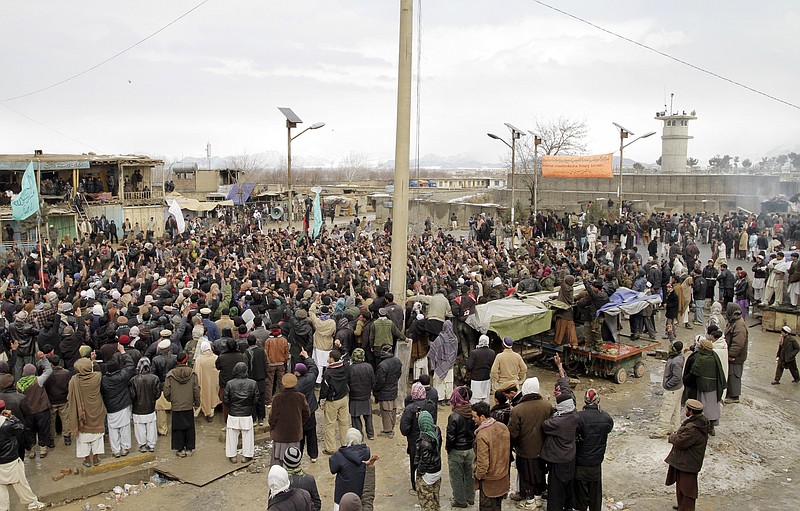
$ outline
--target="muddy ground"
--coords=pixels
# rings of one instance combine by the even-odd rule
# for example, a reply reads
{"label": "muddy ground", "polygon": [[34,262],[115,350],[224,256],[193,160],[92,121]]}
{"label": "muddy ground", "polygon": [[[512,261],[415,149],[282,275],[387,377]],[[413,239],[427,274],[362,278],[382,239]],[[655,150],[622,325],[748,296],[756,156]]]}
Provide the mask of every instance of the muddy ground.
{"label": "muddy ground", "polygon": [[[774,370],[778,333],[762,332],[760,325],[750,328],[750,354],[744,370],[742,403],[724,407],[716,436],[710,439],[704,467],[700,475],[699,510],[800,510],[800,448],[799,443],[800,385],[791,383],[791,376],[785,373],[782,385],[770,386]],[[609,380],[582,375],[575,392],[579,396],[592,386],[602,395],[601,406],[613,416],[616,425],[609,439],[604,471],[604,496],[607,503],[623,502],[626,509],[650,511],[671,509],[674,499],[674,487],[665,487],[666,465],[663,461],[670,449],[666,440],[648,439],[661,403],[661,378],[664,362],[646,356],[646,375],[642,378],[629,378],[626,383],[618,385]],[[148,489],[117,502],[105,495],[64,505],[63,511],[84,510],[87,502],[97,511],[99,504],[123,511],[162,507],[169,510],[236,509],[266,509],[268,493],[263,455],[251,470],[241,470],[201,488],[172,482]],[[381,510],[414,509],[416,498],[410,495],[409,469],[405,440],[398,431],[393,440],[380,437],[367,443],[381,458],[377,465],[377,492],[375,508]],[[304,458],[304,469],[315,476],[325,509],[332,509],[333,478],[329,472],[326,456],[320,455],[319,463],[313,464]],[[552,368],[531,365],[528,375],[540,377],[543,389],[551,389],[557,377]],[[441,508],[448,511],[451,494],[444,453]],[[219,449],[219,464],[227,464],[222,443],[206,442],[200,448]],[[678,339],[688,342],[699,332],[699,327],[689,330],[678,327]],[[439,426],[445,428],[449,407],[439,407]],[[167,442],[160,438],[159,455],[169,456],[164,451]],[[506,500],[503,509],[514,509],[513,501]],[[663,314],[657,323],[659,333],[663,331]],[[376,414],[373,420],[377,426],[381,420]],[[747,270],[752,265],[742,262]]]}
{"label": "muddy ground", "polygon": [[[724,407],[717,435],[710,440],[705,465],[700,476],[700,509],[775,510],[796,509],[800,490],[797,472],[800,455],[797,440],[800,385],[791,384],[787,373],[781,386],[771,386],[777,333],[763,333],[756,327],[751,329],[751,351],[745,370],[742,403]],[[604,494],[608,503],[623,502],[626,508],[638,510],[669,509],[673,501],[673,487],[663,486],[667,466],[662,462],[669,450],[667,441],[648,439],[660,404],[660,378],[665,362],[646,357],[647,374],[641,379],[631,378],[621,386],[605,379],[582,376],[576,390],[579,396],[589,387],[598,388],[602,397],[601,406],[616,420],[604,466]],[[175,483],[169,483],[125,498],[118,503],[104,495],[63,506],[64,511],[85,509],[85,503],[109,505],[121,511],[164,506],[173,510],[220,509],[265,509],[267,504],[266,467],[260,473],[242,470],[201,488]],[[413,509],[417,499],[409,495],[409,470],[404,438],[398,434],[393,439],[377,438],[369,443],[372,450],[381,456],[377,469],[376,509]],[[325,510],[332,507],[333,478],[328,469],[326,456],[322,455],[315,465],[304,459],[304,468],[316,477]],[[552,388],[557,374],[548,368],[532,366],[528,375],[540,377],[543,389]],[[441,494],[442,510],[449,510],[450,491],[448,474],[445,469]],[[210,443],[201,448],[219,448],[219,464],[226,464],[223,445]],[[439,425],[445,427],[449,408],[440,406]],[[678,336],[688,339],[698,331],[681,329]],[[506,501],[504,508],[513,509],[512,501]]]}

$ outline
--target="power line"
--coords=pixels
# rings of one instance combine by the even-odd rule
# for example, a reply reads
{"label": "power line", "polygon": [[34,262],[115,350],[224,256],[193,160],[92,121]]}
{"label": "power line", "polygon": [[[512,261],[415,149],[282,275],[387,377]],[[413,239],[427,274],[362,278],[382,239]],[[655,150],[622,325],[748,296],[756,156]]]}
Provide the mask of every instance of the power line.
{"label": "power line", "polygon": [[0,106],[1,106],[26,119],[48,130],[58,134],[66,138],[95,151],[97,150],[92,146],[86,143],[72,137],[35,119],[20,111],[15,109],[10,106],[0,102]]}
{"label": "power line", "polygon": [[23,94],[0,100],[0,103],[11,101],[31,96],[51,89],[71,81],[94,70],[119,57],[136,47],[147,41],[179,21],[204,5],[211,0],[204,0],[154,32],[135,43],[96,64],[69,77],[36,90]]}
{"label": "power line", "polygon": [[800,106],[767,93],[699,66],[678,58],[647,45],[617,33],[577,16],[539,0],[533,0],[535,3],[595,28],[601,31],[672,60],[676,62],[734,85],[796,109],[800,110]]}

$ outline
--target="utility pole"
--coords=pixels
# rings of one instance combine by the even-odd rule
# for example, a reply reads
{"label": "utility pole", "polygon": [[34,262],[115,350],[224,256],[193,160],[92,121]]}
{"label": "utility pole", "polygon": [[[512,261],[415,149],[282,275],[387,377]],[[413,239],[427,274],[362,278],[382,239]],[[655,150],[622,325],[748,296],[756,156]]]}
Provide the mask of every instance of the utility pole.
{"label": "utility pole", "polygon": [[[393,223],[391,241],[391,272],[390,289],[396,302],[405,308],[406,296],[409,193],[411,93],[412,48],[412,14],[413,0],[400,0],[398,81],[395,168],[392,217]],[[396,401],[397,408],[403,408],[411,355],[411,343],[404,340],[397,343],[395,354],[402,364],[402,375],[398,383],[403,392],[399,392]]]}
{"label": "utility pole", "polygon": [[412,43],[412,12],[413,0],[401,0],[399,47],[396,137],[395,170],[392,215],[391,262],[391,274],[390,289],[397,303],[404,307],[406,299],[408,224],[410,144],[411,97]]}

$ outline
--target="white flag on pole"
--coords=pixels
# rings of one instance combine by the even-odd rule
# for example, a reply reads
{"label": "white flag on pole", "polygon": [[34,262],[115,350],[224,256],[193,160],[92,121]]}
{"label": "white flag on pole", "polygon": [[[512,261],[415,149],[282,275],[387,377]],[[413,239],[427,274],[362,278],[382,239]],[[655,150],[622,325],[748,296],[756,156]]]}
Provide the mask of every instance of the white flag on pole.
{"label": "white flag on pole", "polygon": [[185,230],[185,222],[181,208],[178,204],[177,200],[173,200],[168,210],[169,214],[171,214],[175,219],[177,224],[178,232],[181,234],[183,234]]}

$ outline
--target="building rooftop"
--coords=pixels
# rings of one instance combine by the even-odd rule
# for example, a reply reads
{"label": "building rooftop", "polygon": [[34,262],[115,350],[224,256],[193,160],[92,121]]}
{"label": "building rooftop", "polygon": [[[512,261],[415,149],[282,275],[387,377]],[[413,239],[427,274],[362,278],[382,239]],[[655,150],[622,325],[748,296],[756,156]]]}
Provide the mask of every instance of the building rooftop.
{"label": "building rooftop", "polygon": [[13,162],[27,162],[31,161],[52,162],[79,161],[86,161],[97,164],[122,163],[127,163],[147,165],[163,165],[163,160],[143,155],[136,155],[132,154],[124,155],[98,155],[94,153],[72,154],[36,154],[30,153],[26,154],[0,155],[0,161]]}

